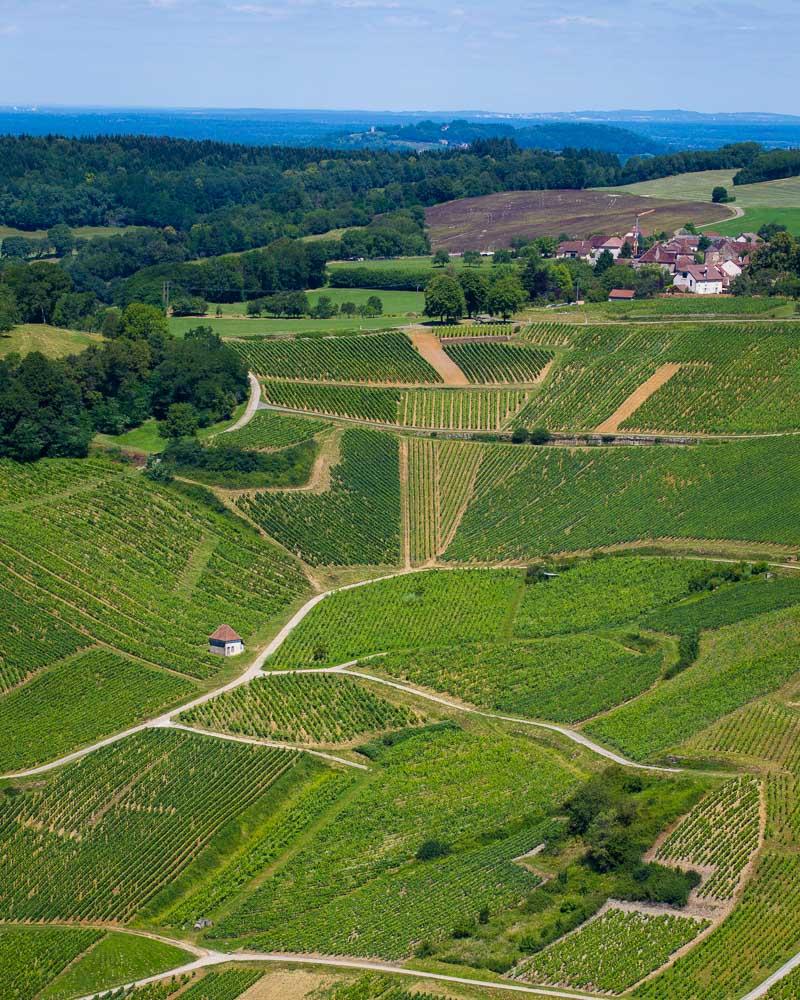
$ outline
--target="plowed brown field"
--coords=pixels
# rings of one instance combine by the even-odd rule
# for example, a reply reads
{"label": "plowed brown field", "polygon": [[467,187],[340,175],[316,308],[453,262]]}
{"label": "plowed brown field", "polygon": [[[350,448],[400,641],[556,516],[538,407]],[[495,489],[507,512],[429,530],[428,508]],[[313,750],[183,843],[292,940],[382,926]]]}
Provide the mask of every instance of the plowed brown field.
{"label": "plowed brown field", "polygon": [[672,232],[689,221],[699,225],[727,220],[734,216],[726,206],[688,201],[670,201],[595,190],[548,190],[544,191],[515,191],[453,201],[427,208],[426,217],[434,249],[444,248],[451,252],[462,252],[469,249],[484,251],[511,246],[512,237],[568,234],[577,240],[594,234],[622,235],[632,230],[637,213],[642,213],[641,228],[645,234],[664,231]]}

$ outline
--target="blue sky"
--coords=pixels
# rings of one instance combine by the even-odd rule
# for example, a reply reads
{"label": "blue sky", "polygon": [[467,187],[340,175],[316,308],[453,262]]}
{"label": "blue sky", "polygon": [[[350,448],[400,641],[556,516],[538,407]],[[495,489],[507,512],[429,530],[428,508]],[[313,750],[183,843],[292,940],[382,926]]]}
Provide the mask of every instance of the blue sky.
{"label": "blue sky", "polygon": [[574,0],[570,4],[531,0],[121,0],[0,0],[0,104],[27,103],[165,106],[484,110],[521,112],[624,107],[679,107],[705,111],[766,111],[800,113],[800,17],[797,0]]}

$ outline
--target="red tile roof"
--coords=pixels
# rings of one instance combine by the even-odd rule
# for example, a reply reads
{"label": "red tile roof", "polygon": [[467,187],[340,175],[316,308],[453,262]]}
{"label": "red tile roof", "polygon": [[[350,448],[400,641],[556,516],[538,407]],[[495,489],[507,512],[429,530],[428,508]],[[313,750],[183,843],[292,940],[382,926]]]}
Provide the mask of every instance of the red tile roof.
{"label": "red tile roof", "polygon": [[635,290],[621,289],[612,289],[609,293],[609,299],[633,299],[635,296]]}
{"label": "red tile roof", "polygon": [[210,636],[210,640],[214,640],[226,642],[243,641],[239,635],[227,624],[223,624]]}

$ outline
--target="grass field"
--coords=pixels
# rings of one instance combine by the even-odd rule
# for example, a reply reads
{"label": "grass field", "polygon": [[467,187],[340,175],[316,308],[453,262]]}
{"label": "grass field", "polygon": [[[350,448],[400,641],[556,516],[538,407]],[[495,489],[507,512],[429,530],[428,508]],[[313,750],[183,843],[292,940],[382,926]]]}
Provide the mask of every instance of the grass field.
{"label": "grass field", "polygon": [[564,232],[575,238],[584,238],[596,233],[625,233],[629,231],[637,214],[656,209],[642,220],[644,232],[673,231],[689,221],[699,225],[726,219],[731,213],[723,206],[713,206],[702,202],[693,200],[642,199],[630,194],[617,194],[603,190],[588,191],[550,190],[509,192],[459,200],[437,205],[426,210],[426,221],[430,229],[432,247],[453,251],[484,250],[510,246],[514,236],[534,237]]}
{"label": "grass field", "polygon": [[[422,313],[424,305],[424,296],[422,292],[366,289],[358,288],[350,289],[324,287],[306,291],[311,306],[316,306],[320,296],[326,296],[339,306],[344,302],[352,302],[358,306],[366,303],[369,298],[376,295],[380,298],[383,305],[383,318],[415,316]],[[247,302],[242,302],[218,304],[225,316],[247,317]],[[357,316],[349,319],[350,324],[356,325],[364,320]],[[214,303],[209,305],[209,314],[214,315],[218,306]],[[418,259],[428,261],[428,257]],[[250,319],[251,323],[258,321]]]}
{"label": "grass field", "polygon": [[[127,450],[149,453],[157,453],[163,451],[170,441],[160,435],[157,419],[149,418],[138,427],[119,435],[97,434],[93,440],[95,445],[113,448],[117,447]],[[205,428],[200,428],[196,435],[199,440],[206,440],[222,432],[239,418],[244,411],[246,402],[236,407],[231,418]]]}
{"label": "grass field", "polygon": [[407,324],[409,319],[399,316],[383,316],[374,318],[354,317],[335,317],[323,320],[306,318],[294,319],[264,317],[256,319],[206,317],[171,317],[169,321],[171,335],[181,338],[186,332],[199,326],[209,326],[223,338],[237,338],[262,337],[278,334],[321,333],[330,332],[354,334],[392,329]]}
{"label": "grass field", "polygon": [[763,224],[775,222],[785,225],[792,232],[800,235],[800,178],[794,177],[746,185],[733,186],[734,170],[711,170],[673,176],[621,186],[618,190],[627,194],[656,199],[710,201],[713,188],[719,185],[726,187],[735,200],[735,205],[746,212],[742,218],[722,222],[708,227],[724,235],[737,235],[741,232],[756,232]]}
{"label": "grass field", "polygon": [[20,324],[7,334],[0,334],[0,358],[12,353],[25,354],[36,350],[50,357],[60,357],[79,352],[94,343],[99,343],[103,340],[99,335],[55,327],[44,324]]}
{"label": "grass field", "polygon": [[[73,227],[72,234],[79,238],[90,239],[94,237],[101,237],[118,235],[133,230],[145,227],[93,226]],[[43,239],[47,237],[47,230],[35,230],[29,231],[16,229],[8,226],[0,225],[0,239],[11,236],[19,236],[31,239]]]}

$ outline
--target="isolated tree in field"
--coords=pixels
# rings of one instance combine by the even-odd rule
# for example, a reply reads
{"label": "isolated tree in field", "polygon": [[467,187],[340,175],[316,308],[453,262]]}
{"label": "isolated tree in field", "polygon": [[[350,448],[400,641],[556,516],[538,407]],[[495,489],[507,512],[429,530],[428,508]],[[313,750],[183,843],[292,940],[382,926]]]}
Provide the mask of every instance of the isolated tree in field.
{"label": "isolated tree in field", "polygon": [[464,295],[467,315],[471,317],[480,312],[485,308],[489,285],[487,279],[484,274],[474,271],[462,271],[459,275],[458,280]]}
{"label": "isolated tree in field", "polygon": [[443,267],[450,263],[450,257],[448,252],[444,249],[440,249],[435,252],[433,259],[433,266],[438,267]]}
{"label": "isolated tree in field", "polygon": [[165,419],[158,424],[159,433],[165,438],[174,439],[194,436],[199,426],[199,416],[194,406],[189,403],[176,403],[169,406]]}
{"label": "isolated tree in field", "polygon": [[424,315],[432,317],[437,317],[442,321],[459,319],[466,310],[466,305],[464,293],[458,280],[449,274],[440,274],[431,278],[425,288],[425,300]]}
{"label": "isolated tree in field", "polygon": [[462,255],[462,260],[465,265],[471,267],[480,266],[482,263],[482,259],[480,253],[474,250],[465,250]]}
{"label": "isolated tree in field", "polygon": [[712,193],[712,202],[717,204],[728,202],[732,200],[726,187],[720,185],[714,187]]}
{"label": "isolated tree in field", "polygon": [[487,307],[490,313],[501,316],[506,320],[523,307],[527,299],[527,295],[516,275],[509,274],[500,277],[492,283],[487,298]]}

